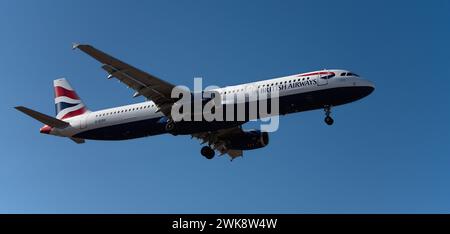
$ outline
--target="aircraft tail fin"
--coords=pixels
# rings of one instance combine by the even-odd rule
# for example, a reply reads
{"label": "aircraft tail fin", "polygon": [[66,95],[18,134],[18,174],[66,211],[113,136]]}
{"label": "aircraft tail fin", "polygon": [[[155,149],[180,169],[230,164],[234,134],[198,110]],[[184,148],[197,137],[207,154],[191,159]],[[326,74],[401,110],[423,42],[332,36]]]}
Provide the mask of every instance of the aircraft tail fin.
{"label": "aircraft tail fin", "polygon": [[56,119],[64,119],[76,116],[81,115],[89,111],[85,105],[71,86],[66,78],[55,79],[54,82],[55,101]]}

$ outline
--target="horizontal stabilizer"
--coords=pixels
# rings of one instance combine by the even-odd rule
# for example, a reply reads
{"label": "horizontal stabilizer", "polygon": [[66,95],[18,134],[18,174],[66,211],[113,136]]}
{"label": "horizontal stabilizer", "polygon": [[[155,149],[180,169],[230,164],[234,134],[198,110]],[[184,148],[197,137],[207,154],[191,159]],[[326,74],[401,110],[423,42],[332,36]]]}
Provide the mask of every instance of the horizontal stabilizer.
{"label": "horizontal stabilizer", "polygon": [[86,142],[84,141],[86,140],[78,138],[70,137],[71,140],[78,144],[82,144]]}
{"label": "horizontal stabilizer", "polygon": [[14,108],[33,118],[49,126],[57,128],[64,128],[70,125],[69,124],[69,123],[44,114],[30,109],[22,106],[18,106]]}

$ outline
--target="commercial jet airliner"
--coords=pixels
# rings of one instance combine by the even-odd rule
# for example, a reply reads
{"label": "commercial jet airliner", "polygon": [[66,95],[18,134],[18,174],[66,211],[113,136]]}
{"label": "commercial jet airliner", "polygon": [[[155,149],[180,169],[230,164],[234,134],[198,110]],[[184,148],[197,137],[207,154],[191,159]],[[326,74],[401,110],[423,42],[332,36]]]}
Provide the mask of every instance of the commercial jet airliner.
{"label": "commercial jet airliner", "polygon": [[[261,148],[267,146],[269,142],[269,135],[267,131],[255,130],[242,130],[242,125],[252,119],[246,109],[245,118],[238,121],[207,121],[203,119],[199,121],[174,121],[172,111],[175,104],[181,99],[172,97],[172,91],[179,87],[121,61],[89,45],[74,44],[73,48],[80,50],[102,63],[102,68],[109,74],[108,79],[115,78],[136,91],[133,97],[142,96],[148,99],[145,102],[96,111],[89,110],[65,78],[54,80],[56,118],[21,106],[14,108],[45,124],[39,131],[44,134],[66,137],[77,143],[83,143],[87,140],[123,140],[169,133],[175,135],[190,135],[195,138],[202,140],[202,144],[206,144],[201,150],[201,154],[208,159],[213,158],[216,152],[229,155],[233,159],[243,155],[243,151]],[[214,89],[212,92],[219,95],[220,105],[224,110],[230,106],[234,107],[239,104],[235,96],[239,94],[247,94],[255,91],[269,93],[276,89],[279,110],[276,116],[311,110],[323,109],[325,114],[325,124],[332,125],[334,121],[331,116],[331,108],[361,99],[373,92],[374,84],[347,70],[327,69],[266,80]],[[249,107],[250,99],[244,99],[244,105]],[[206,98],[201,101],[213,100]],[[256,115],[256,120],[262,116]],[[218,96],[210,95],[215,98]]]}

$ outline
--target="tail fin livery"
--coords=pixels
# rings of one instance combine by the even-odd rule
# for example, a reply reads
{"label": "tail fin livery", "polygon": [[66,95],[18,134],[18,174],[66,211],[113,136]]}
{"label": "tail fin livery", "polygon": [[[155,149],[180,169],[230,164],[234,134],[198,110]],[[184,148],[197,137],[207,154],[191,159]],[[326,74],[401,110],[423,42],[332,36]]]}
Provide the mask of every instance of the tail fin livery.
{"label": "tail fin livery", "polygon": [[64,119],[76,116],[81,115],[89,111],[72,87],[70,85],[68,81],[64,78],[61,78],[54,81],[55,102],[56,116],[57,119]]}

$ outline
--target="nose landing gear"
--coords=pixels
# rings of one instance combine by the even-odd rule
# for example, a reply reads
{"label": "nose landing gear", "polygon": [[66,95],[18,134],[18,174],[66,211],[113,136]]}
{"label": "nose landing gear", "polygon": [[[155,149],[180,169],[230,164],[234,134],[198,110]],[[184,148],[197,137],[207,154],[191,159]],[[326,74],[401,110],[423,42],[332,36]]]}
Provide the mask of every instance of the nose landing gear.
{"label": "nose landing gear", "polygon": [[332,125],[334,122],[333,118],[332,118],[329,116],[327,116],[327,118],[326,116],[324,120],[327,125]]}
{"label": "nose landing gear", "polygon": [[202,146],[201,152],[202,156],[203,156],[208,159],[212,159],[214,157],[215,153],[215,152],[212,148],[208,146],[204,146],[203,148]]}
{"label": "nose landing gear", "polygon": [[334,122],[333,118],[329,115],[331,115],[331,107],[330,105],[326,105],[324,108],[325,114],[326,116],[324,120],[327,125],[332,125]]}

